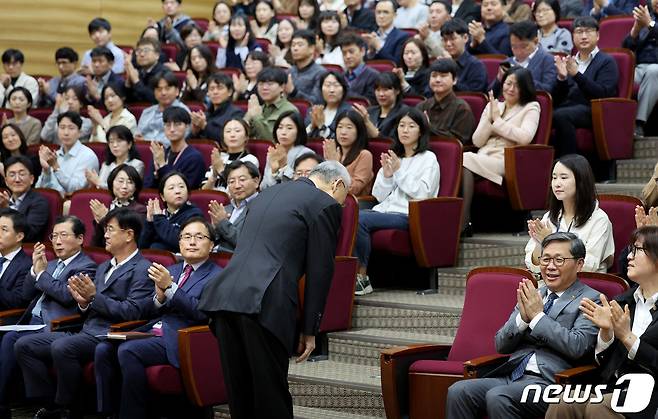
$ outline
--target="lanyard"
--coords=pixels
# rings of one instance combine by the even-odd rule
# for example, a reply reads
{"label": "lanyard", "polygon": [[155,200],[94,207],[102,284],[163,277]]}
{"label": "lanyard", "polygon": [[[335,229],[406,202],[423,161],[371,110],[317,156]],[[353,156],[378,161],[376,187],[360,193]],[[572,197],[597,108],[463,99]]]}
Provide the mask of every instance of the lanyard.
{"label": "lanyard", "polygon": [[[561,215],[558,221],[557,230],[556,232],[559,232],[560,230],[561,223],[562,219],[562,217]],[[567,232],[571,232],[570,231],[572,227],[573,223],[575,217],[574,217],[569,224],[568,229],[567,227]]]}

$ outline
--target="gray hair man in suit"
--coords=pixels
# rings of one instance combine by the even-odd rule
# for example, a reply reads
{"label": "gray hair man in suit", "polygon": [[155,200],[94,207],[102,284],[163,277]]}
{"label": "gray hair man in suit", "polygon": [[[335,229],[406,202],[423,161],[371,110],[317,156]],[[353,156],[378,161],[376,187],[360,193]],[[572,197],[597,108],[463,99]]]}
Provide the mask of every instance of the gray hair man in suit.
{"label": "gray hair man in suit", "polygon": [[598,301],[599,293],[579,281],[576,276],[583,266],[586,252],[584,244],[574,233],[558,232],[549,235],[543,240],[540,261],[541,274],[545,284],[537,290],[529,280],[525,279],[519,285],[517,292],[517,305],[508,320],[494,337],[498,353],[511,353],[509,360],[483,378],[459,381],[449,388],[445,416],[452,419],[478,417],[485,413],[492,419],[538,417],[543,416],[549,406],[545,402],[531,403],[520,403],[524,388],[529,385],[539,385],[543,388],[555,382],[554,373],[573,367],[579,360],[593,351],[597,338],[598,328],[582,314],[578,306],[584,297]]}
{"label": "gray hair man in suit", "polygon": [[226,166],[224,174],[228,188],[231,203],[225,207],[214,200],[210,202],[208,212],[215,230],[217,246],[214,250],[233,252],[235,247],[247,213],[247,204],[258,195],[258,189],[260,181],[260,174],[257,167],[250,162],[237,160]]}

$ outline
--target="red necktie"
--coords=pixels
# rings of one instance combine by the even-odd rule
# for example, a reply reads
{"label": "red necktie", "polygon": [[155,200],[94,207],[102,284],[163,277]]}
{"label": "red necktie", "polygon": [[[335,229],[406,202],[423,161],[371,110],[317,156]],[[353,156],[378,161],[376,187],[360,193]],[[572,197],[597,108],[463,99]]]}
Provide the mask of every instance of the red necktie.
{"label": "red necktie", "polygon": [[193,270],[193,269],[192,265],[187,264],[185,268],[181,277],[178,282],[178,287],[181,288],[189,277],[190,277]]}

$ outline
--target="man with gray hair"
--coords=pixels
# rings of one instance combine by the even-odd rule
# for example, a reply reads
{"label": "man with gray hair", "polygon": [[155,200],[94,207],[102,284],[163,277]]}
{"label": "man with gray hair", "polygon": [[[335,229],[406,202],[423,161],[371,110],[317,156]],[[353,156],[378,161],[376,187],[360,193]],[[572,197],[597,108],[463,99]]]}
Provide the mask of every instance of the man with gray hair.
{"label": "man with gray hair", "polygon": [[[293,418],[292,401],[287,385],[288,359],[296,346],[301,353],[296,362],[304,362],[314,349],[333,273],[335,251],[342,214],[341,205],[345,201],[350,183],[348,171],[338,162],[328,161],[318,165],[310,172],[309,177],[275,185],[266,189],[249,203],[246,217],[231,262],[219,275],[208,282],[201,297],[198,308],[207,313],[211,321],[211,329],[218,339],[224,379],[228,392],[231,417],[235,419],[268,417]],[[298,300],[298,280],[305,275],[304,302],[300,322],[297,326]]]}
{"label": "man with gray hair", "polygon": [[524,279],[519,285],[517,292],[517,305],[508,320],[495,336],[496,349],[500,353],[510,354],[509,360],[482,378],[460,381],[449,387],[446,406],[446,418],[469,418],[478,417],[485,413],[492,419],[509,418],[542,417],[549,406],[544,401],[521,403],[524,388],[529,385],[538,385],[543,389],[554,382],[555,373],[573,367],[582,358],[593,351],[599,329],[579,311],[580,301],[586,297],[597,302],[599,293],[579,281],[576,276],[584,264],[585,246],[575,234],[568,232],[557,232],[547,236],[542,243],[542,253],[539,259],[541,272],[545,285],[537,290],[531,281]]}

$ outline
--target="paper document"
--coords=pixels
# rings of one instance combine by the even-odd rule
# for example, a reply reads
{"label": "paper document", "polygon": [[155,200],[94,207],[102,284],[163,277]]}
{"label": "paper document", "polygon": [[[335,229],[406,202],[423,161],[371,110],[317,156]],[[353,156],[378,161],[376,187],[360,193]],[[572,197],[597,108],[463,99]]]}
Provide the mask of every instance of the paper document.
{"label": "paper document", "polygon": [[21,331],[36,331],[45,328],[45,325],[7,325],[5,326],[0,326],[0,332]]}

